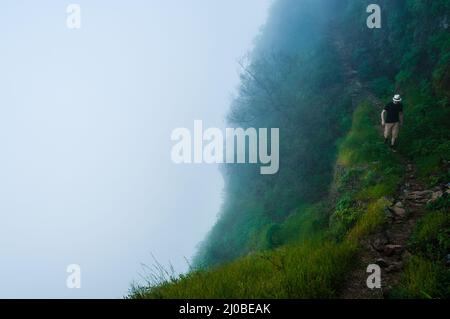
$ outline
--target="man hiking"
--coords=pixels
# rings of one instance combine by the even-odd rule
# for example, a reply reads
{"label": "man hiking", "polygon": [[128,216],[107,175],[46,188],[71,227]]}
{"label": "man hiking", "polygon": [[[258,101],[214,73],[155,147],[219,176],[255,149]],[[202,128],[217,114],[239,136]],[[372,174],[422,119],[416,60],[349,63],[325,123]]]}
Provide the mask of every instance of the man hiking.
{"label": "man hiking", "polygon": [[382,125],[384,128],[384,136],[386,145],[389,141],[389,137],[391,137],[390,143],[390,147],[394,150],[396,141],[398,137],[400,126],[404,125],[403,124],[403,106],[401,96],[397,94],[394,96],[393,101],[387,104],[381,113],[381,117]]}

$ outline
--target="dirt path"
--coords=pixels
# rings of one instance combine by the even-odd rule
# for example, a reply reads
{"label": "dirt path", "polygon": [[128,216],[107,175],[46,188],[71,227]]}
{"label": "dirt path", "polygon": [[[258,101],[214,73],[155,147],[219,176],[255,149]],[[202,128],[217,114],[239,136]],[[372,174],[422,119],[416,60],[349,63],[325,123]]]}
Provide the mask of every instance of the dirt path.
{"label": "dirt path", "polygon": [[[425,211],[425,205],[431,198],[433,192],[429,190],[425,190],[422,184],[417,180],[414,168],[411,164],[406,164],[407,168],[405,181],[398,193],[395,199],[394,204],[388,211],[389,221],[381,230],[369,237],[361,243],[361,247],[358,264],[350,276],[345,288],[342,290],[341,298],[348,299],[361,299],[384,298],[388,295],[389,291],[399,282],[404,265],[406,260],[410,255],[407,249],[407,243],[414,228],[417,222],[423,215]],[[372,290],[367,287],[366,280],[369,275],[366,271],[369,264],[378,264],[382,270],[381,278],[382,288]]]}

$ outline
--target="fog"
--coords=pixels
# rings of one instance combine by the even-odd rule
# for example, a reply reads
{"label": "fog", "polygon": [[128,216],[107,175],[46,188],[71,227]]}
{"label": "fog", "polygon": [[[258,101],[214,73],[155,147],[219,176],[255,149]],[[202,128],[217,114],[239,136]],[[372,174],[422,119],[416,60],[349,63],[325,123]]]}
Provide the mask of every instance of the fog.
{"label": "fog", "polygon": [[[206,126],[224,127],[226,112],[239,81],[237,60],[252,48],[253,39],[265,20],[270,0],[226,0],[76,1],[81,7],[81,30],[66,28],[66,1],[10,1],[3,1],[0,13],[0,149],[0,297],[45,298],[119,298],[125,295],[133,280],[140,281],[141,263],[151,264],[153,255],[163,264],[172,263],[178,273],[188,270],[185,258],[190,258],[215,221],[222,201],[223,180],[216,165],[177,165],[171,162],[171,131],[179,127],[193,128],[194,120],[202,120]],[[81,268],[81,289],[68,289],[66,285],[68,264],[79,264]]]}

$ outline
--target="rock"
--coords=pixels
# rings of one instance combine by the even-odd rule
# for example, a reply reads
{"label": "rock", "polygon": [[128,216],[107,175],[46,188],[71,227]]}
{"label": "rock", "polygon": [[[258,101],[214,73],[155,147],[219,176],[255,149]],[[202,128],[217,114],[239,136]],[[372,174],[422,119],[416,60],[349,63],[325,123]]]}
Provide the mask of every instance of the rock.
{"label": "rock", "polygon": [[444,193],[443,192],[439,190],[439,191],[434,192],[431,197],[431,200],[434,201],[442,197]]}
{"label": "rock", "polygon": [[396,206],[395,206],[391,209],[396,216],[402,218],[406,216],[406,210],[403,208]]}
{"label": "rock", "polygon": [[393,263],[389,265],[386,269],[386,272],[390,273],[391,272],[396,272],[402,270],[403,266],[403,263],[401,262],[393,262]]}
{"label": "rock", "polygon": [[388,262],[387,262],[382,258],[380,258],[376,260],[375,264],[379,265],[380,267],[385,268],[389,266],[390,266]]}
{"label": "rock", "polygon": [[404,207],[403,203],[399,201],[400,202],[398,202],[394,205],[397,207],[403,208]]}
{"label": "rock", "polygon": [[410,205],[417,207],[422,207],[424,203],[416,202],[410,202]]}
{"label": "rock", "polygon": [[398,254],[400,254],[403,250],[403,246],[399,245],[390,244],[386,245],[385,244],[384,250],[385,251],[383,251],[386,256],[392,256]]}
{"label": "rock", "polygon": [[414,199],[409,199],[413,202],[420,203],[425,203],[429,201],[429,199],[427,198],[418,198]]}
{"label": "rock", "polygon": [[[442,197],[444,196],[444,192],[440,190],[438,191],[436,191],[432,193],[431,197],[432,198],[428,200],[427,203],[428,204],[432,203],[436,201]],[[447,192],[448,194],[448,191]]]}
{"label": "rock", "polygon": [[408,199],[420,200],[421,199],[426,199],[431,196],[433,192],[430,190],[426,190],[424,191],[415,191],[411,192],[406,195]]}
{"label": "rock", "polygon": [[376,251],[381,252],[385,250],[385,246],[387,245],[389,241],[386,235],[385,234],[381,234],[375,238],[372,243],[372,246]]}

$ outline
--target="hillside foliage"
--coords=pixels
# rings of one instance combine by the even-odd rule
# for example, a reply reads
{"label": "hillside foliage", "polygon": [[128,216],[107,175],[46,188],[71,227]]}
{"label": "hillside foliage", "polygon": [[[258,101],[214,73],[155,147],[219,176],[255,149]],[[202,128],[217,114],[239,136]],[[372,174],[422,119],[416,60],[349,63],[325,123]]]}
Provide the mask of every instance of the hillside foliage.
{"label": "hillside foliage", "polygon": [[[379,126],[381,109],[369,101],[353,99],[351,84],[348,79],[348,65],[354,70],[365,88],[387,103],[396,92],[404,97],[405,123],[400,136],[398,153],[414,163],[423,182],[429,186],[450,182],[450,2],[446,0],[378,0],[382,10],[382,29],[369,29],[366,24],[368,0],[277,0],[273,5],[267,22],[256,41],[255,49],[241,63],[241,85],[228,116],[229,125],[235,127],[280,127],[280,171],[274,176],[260,175],[257,165],[227,165],[221,168],[226,182],[224,203],[216,223],[202,244],[194,260],[194,270],[178,278],[167,278],[150,286],[134,288],[132,296],[143,298],[290,298],[336,297],[339,286],[353,265],[352,258],[357,255],[359,241],[385,222],[384,209],[404,178],[405,170],[401,160],[384,145]],[[449,279],[442,261],[449,252],[448,231],[448,205],[440,206],[419,225],[410,242],[416,253],[407,267],[402,284],[395,292],[397,297],[448,297],[450,293],[437,282]],[[336,45],[337,40],[343,43],[348,56]],[[427,281],[424,276],[430,272],[435,276]]]}

